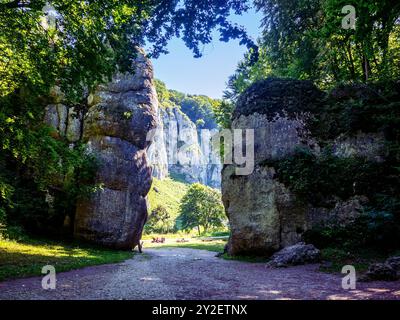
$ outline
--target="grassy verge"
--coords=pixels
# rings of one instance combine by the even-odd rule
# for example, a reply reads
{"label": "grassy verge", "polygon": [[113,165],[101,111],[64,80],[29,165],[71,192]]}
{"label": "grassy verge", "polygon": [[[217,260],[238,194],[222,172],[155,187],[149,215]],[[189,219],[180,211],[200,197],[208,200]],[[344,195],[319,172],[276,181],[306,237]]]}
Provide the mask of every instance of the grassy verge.
{"label": "grassy verge", "polygon": [[148,195],[149,203],[150,207],[150,211],[161,205],[166,208],[168,212],[171,216],[174,220],[179,214],[179,210],[180,202],[183,197],[186,193],[190,185],[186,183],[169,178],[161,180],[153,178],[152,186]]}
{"label": "grassy verge", "polygon": [[[225,246],[227,242],[226,240],[202,241],[200,239],[192,238],[190,242],[184,243],[170,243],[160,244],[146,243],[144,248],[188,248],[192,249],[205,250],[218,253],[223,253]],[[231,256],[225,253],[220,257],[226,260],[233,260],[247,262],[256,263],[265,262],[268,260],[264,257],[246,256]]]}
{"label": "grassy verge", "polygon": [[42,267],[46,265],[53,265],[57,272],[72,270],[88,266],[121,262],[132,257],[134,252],[109,250],[84,245],[73,244],[53,243],[38,241],[19,242],[7,240],[0,240],[0,281],[7,279],[31,276],[40,276]]}
{"label": "grassy verge", "polygon": [[153,243],[145,243],[144,248],[144,249],[149,248],[186,248],[204,250],[215,252],[223,252],[224,247],[226,243],[226,241],[222,240],[217,240],[208,242],[204,242],[198,239],[191,239],[190,242],[181,243],[173,242],[168,242],[163,244]]}
{"label": "grassy verge", "polygon": [[176,239],[180,239],[185,238],[192,237],[192,235],[188,233],[183,232],[179,232],[177,233],[169,233],[165,234],[157,233],[145,234],[142,236],[142,240],[150,240],[153,238],[157,238]]}

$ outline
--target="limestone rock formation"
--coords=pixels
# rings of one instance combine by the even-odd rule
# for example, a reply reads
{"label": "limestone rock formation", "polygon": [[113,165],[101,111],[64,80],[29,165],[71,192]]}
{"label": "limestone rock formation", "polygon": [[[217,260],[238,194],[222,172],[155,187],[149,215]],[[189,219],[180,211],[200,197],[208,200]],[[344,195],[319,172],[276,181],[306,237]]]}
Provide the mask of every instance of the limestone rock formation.
{"label": "limestone rock formation", "polygon": [[153,141],[151,145],[148,150],[148,160],[152,167],[152,175],[159,179],[163,179],[167,177],[169,172],[168,171],[168,161],[166,141],[165,136],[164,129],[164,125],[162,119],[163,110],[160,108],[157,115],[158,124],[157,128],[153,137]]}
{"label": "limestone rock formation", "polygon": [[[231,231],[228,247],[229,255],[250,254],[268,255],[286,246],[295,244],[301,240],[301,234],[308,228],[307,213],[307,208],[299,204],[295,196],[280,182],[275,177],[275,169],[261,164],[267,159],[278,160],[295,151],[300,146],[311,148],[315,148],[315,142],[309,137],[305,124],[305,114],[287,114],[303,100],[305,104],[313,105],[315,101],[309,98],[322,95],[319,91],[307,82],[267,81],[249,89],[246,94],[240,98],[235,111],[232,125],[232,129],[254,129],[254,140],[255,168],[253,174],[241,176],[235,175],[235,165],[228,165],[224,167],[222,174],[222,197],[230,223]],[[289,103],[288,111],[284,108]]]}
{"label": "limestone rock formation", "polygon": [[58,134],[65,137],[71,143],[75,143],[81,139],[82,131],[83,113],[77,110],[73,107],[68,107],[62,103],[58,103],[47,106],[44,121],[51,126],[56,129]]}
{"label": "limestone rock formation", "polygon": [[[228,244],[228,253],[234,255],[246,254],[269,255],[287,246],[293,245],[303,240],[304,233],[314,227],[334,222],[344,225],[349,223],[359,216],[368,200],[361,196],[357,196],[347,199],[330,198],[331,206],[322,208],[298,199],[292,191],[277,178],[277,171],[273,164],[293,154],[300,148],[318,156],[322,153],[318,140],[312,134],[308,124],[311,118],[324,102],[325,94],[316,88],[311,82],[281,79],[269,79],[253,84],[239,99],[233,116],[232,129],[254,129],[254,151],[255,169],[250,175],[235,175],[236,164],[224,166],[222,173],[222,197],[231,228],[231,234]],[[380,161],[384,153],[383,149],[384,141],[379,134],[360,135],[353,137],[341,137],[332,143],[335,154],[339,157],[362,156],[375,161]]]}
{"label": "limestone rock formation", "polygon": [[400,256],[394,256],[396,257],[391,257],[387,259],[384,263],[374,263],[370,265],[366,273],[361,277],[360,281],[373,281],[377,280],[390,281],[394,281],[400,279]]}
{"label": "limestone rock formation", "polygon": [[217,129],[209,130],[199,130],[193,122],[177,107],[170,107],[163,109],[159,109],[158,117],[160,126],[155,135],[153,143],[148,151],[149,160],[153,168],[153,176],[162,179],[169,175],[174,175],[189,183],[199,182],[212,187],[219,188],[221,183],[221,177],[220,173],[222,168],[218,157],[210,147],[211,136],[218,131]]}
{"label": "limestone rock formation", "polygon": [[395,269],[394,269],[389,265],[385,263],[375,263],[370,265],[366,273],[362,276],[360,280],[363,281],[394,281],[398,279],[398,276]]}
{"label": "limestone rock formation", "polygon": [[311,263],[316,263],[320,261],[321,256],[320,251],[311,244],[299,243],[294,245],[286,247],[278,252],[274,253],[270,260],[267,264],[267,267],[278,268]]}
{"label": "limestone rock formation", "polygon": [[87,200],[82,200],[78,203],[75,217],[74,234],[76,238],[114,248],[127,249],[131,248],[138,244],[141,237],[143,227],[147,218],[147,201],[146,197],[151,185],[151,168],[147,159],[147,149],[152,141],[148,137],[148,133],[153,129],[157,128],[157,114],[158,104],[153,79],[152,64],[140,51],[134,63],[135,69],[134,74],[117,74],[109,84],[99,86],[96,91],[88,97],[88,109],[83,118],[72,109],[60,104],[49,106],[44,120],[58,130],[59,134],[64,136],[72,143],[80,140],[87,143],[89,151],[96,155],[99,161],[99,167],[94,181],[103,187]]}

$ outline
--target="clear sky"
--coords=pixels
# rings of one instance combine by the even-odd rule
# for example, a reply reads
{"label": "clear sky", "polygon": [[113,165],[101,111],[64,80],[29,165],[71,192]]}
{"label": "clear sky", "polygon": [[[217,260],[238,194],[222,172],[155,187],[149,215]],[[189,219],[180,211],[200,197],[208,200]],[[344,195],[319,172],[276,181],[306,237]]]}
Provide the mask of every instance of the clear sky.
{"label": "clear sky", "polygon": [[[181,39],[173,39],[169,44],[168,49],[170,53],[153,60],[155,77],[165,82],[168,88],[191,94],[203,94],[215,98],[221,98],[229,76],[233,74],[239,61],[243,58],[246,48],[245,46],[240,46],[237,40],[226,43],[219,41],[218,36],[214,36],[213,42],[203,47],[203,56],[200,58],[193,58],[193,54],[184,44]],[[238,16],[232,16],[231,20],[245,26],[249,34],[255,40],[260,34],[260,27],[261,15],[253,10]]]}

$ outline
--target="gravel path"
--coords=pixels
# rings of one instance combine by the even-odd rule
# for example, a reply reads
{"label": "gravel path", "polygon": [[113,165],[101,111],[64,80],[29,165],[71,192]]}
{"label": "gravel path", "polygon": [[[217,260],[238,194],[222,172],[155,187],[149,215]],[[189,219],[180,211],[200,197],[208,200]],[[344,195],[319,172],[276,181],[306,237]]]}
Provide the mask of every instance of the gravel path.
{"label": "gravel path", "polygon": [[318,265],[311,265],[294,267],[283,269],[266,269],[264,263],[249,263],[237,261],[229,261],[214,257],[215,253],[207,251],[181,248],[165,248],[161,249],[147,249],[143,255],[137,254],[134,258],[118,264],[89,267],[83,269],[57,274],[57,288],[53,290],[42,290],[40,277],[13,280],[0,283],[0,299],[400,299],[400,281],[390,282],[357,283],[357,290],[346,291],[341,288],[341,275],[318,272]]}

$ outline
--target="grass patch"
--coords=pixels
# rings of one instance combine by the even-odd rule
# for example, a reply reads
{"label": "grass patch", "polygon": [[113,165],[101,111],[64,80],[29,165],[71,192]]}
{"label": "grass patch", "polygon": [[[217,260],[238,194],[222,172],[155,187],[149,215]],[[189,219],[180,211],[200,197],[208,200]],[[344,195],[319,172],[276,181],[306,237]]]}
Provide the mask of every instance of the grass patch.
{"label": "grass patch", "polygon": [[31,240],[27,242],[19,242],[7,240],[0,240],[0,281],[14,278],[32,276],[40,276],[42,267],[46,265],[53,265],[57,272],[72,270],[88,266],[122,262],[132,257],[134,252],[109,250],[85,245],[57,243]]}
{"label": "grass patch", "polygon": [[189,232],[180,231],[176,233],[164,233],[166,234],[161,233],[157,233],[145,234],[142,236],[142,240],[150,240],[153,238],[157,238],[176,239],[180,239],[184,238],[187,239],[188,237],[192,237],[192,235],[195,235],[195,232],[187,233]]}
{"label": "grass patch", "polygon": [[179,209],[181,200],[186,193],[191,184],[184,183],[180,181],[175,180],[171,178],[166,178],[162,180],[156,179],[158,178],[153,178],[153,183],[148,196],[150,211],[160,206],[164,207],[167,211],[170,216],[171,220],[175,221],[179,214]]}
{"label": "grass patch", "polygon": [[164,206],[172,216],[176,217],[178,215],[180,202],[182,198],[186,193],[190,185],[170,178],[166,178],[162,180],[156,179],[158,178],[153,178],[153,181],[151,189],[148,195],[149,202],[151,210],[155,208],[160,205]]}
{"label": "grass patch", "polygon": [[[192,249],[205,250],[218,253],[223,253],[225,245],[228,241],[224,240],[202,241],[196,238],[192,238],[189,243],[170,243],[160,244],[146,243],[144,249],[149,248],[187,248]],[[247,262],[256,263],[265,262],[268,260],[264,257],[250,256],[231,256],[225,253],[220,257],[226,260],[233,260]]]}
{"label": "grass patch", "polygon": [[202,241],[197,239],[193,239],[189,241],[191,242],[181,243],[167,243],[163,244],[151,243],[145,243],[144,247],[144,251],[147,248],[188,248],[192,249],[205,250],[219,253],[220,252],[222,253],[226,244],[226,241],[222,240],[209,241],[205,242]]}

